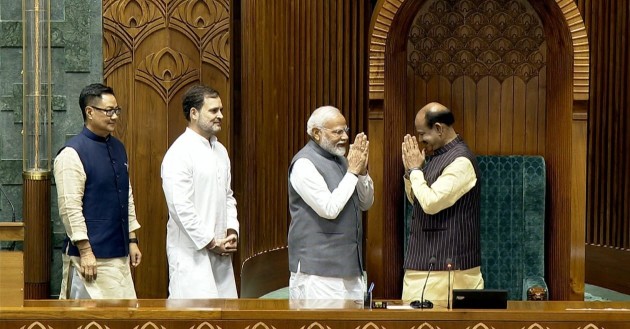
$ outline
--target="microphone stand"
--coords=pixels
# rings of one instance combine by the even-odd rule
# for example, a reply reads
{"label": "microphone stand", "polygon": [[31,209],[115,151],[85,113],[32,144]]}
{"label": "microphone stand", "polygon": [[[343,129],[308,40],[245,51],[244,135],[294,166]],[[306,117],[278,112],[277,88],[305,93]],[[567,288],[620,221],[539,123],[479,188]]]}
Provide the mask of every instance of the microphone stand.
{"label": "microphone stand", "polygon": [[451,305],[450,301],[451,295],[451,278],[452,262],[451,258],[449,258],[445,261],[447,262],[448,278],[448,285],[447,304],[447,309],[451,309]]}
{"label": "microphone stand", "polygon": [[425,282],[422,290],[421,299],[420,301],[414,301],[410,304],[414,308],[426,309],[430,309],[434,306],[432,302],[424,299],[424,294],[428,280],[429,277],[434,265],[436,262],[436,257],[434,256],[430,259],[429,264],[429,268]]}

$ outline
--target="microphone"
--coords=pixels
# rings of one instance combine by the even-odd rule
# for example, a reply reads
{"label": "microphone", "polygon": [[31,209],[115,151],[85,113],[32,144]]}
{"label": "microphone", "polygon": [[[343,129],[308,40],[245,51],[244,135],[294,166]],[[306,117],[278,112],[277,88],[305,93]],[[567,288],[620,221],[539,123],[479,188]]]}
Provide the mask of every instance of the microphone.
{"label": "microphone", "polygon": [[11,201],[10,199],[5,192],[3,188],[2,190],[2,186],[0,183],[0,191],[4,196],[6,198],[12,209],[12,222],[16,222],[16,214],[14,206]]}
{"label": "microphone", "polygon": [[421,300],[419,301],[413,301],[410,305],[414,308],[426,309],[430,309],[434,306],[432,302],[424,299],[424,294],[428,280],[429,277],[432,269],[436,262],[436,257],[432,256],[429,261],[429,268],[422,291],[421,296]]}
{"label": "microphone", "polygon": [[452,259],[448,257],[446,261],[448,273],[448,285],[447,304],[447,309],[451,309],[450,299],[451,297],[451,277],[452,263]]}

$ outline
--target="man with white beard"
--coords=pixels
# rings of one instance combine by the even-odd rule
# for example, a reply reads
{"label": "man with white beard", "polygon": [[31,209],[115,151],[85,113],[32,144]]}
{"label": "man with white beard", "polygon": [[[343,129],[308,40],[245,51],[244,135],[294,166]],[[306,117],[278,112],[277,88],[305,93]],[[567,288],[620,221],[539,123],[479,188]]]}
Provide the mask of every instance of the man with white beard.
{"label": "man with white beard", "polygon": [[371,207],[374,197],[373,182],[367,172],[369,142],[365,133],[359,133],[355,138],[354,144],[350,145],[347,158],[344,157],[349,142],[348,129],[345,118],[337,108],[330,106],[325,106],[314,110],[307,123],[307,130],[310,140],[294,157],[289,168],[288,196],[291,219],[288,236],[289,266],[291,274],[289,283],[290,299],[345,299],[362,300],[364,295],[362,248],[363,235],[362,220],[362,213]]}

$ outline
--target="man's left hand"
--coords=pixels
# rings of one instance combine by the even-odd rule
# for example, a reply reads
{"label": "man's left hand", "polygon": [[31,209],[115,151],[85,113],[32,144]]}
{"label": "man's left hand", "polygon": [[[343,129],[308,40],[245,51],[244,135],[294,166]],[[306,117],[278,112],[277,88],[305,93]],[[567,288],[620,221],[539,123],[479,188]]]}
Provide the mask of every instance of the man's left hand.
{"label": "man's left hand", "polygon": [[404,138],[402,145],[402,157],[404,166],[407,170],[415,168],[420,168],[423,164],[425,160],[425,155],[424,150],[420,150],[416,137],[408,134]]}
{"label": "man's left hand", "polygon": [[227,234],[225,245],[225,249],[229,250],[233,250],[236,251],[238,246],[238,236],[235,230],[233,229],[228,229]]}
{"label": "man's left hand", "polygon": [[228,250],[236,250],[237,248],[238,242],[237,235],[235,234],[231,234],[227,236],[225,242],[225,249]]}
{"label": "man's left hand", "polygon": [[140,264],[142,256],[142,255],[137,244],[135,243],[130,243],[129,246],[129,253],[131,265],[134,267],[136,267]]}

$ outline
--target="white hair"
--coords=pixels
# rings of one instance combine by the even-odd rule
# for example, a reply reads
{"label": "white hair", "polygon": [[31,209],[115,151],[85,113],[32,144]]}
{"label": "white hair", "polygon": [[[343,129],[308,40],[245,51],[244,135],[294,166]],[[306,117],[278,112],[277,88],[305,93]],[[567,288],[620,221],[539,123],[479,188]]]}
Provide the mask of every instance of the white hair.
{"label": "white hair", "polygon": [[307,122],[307,134],[312,137],[313,135],[313,129],[317,127],[322,128],[328,120],[332,119],[337,115],[342,113],[338,109],[332,106],[323,106],[318,108],[312,113]]}

